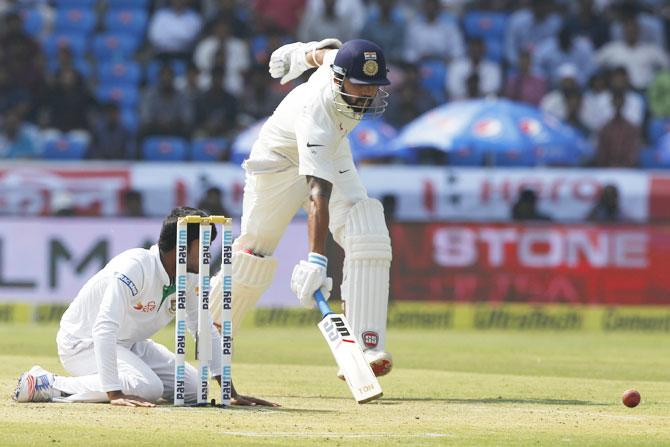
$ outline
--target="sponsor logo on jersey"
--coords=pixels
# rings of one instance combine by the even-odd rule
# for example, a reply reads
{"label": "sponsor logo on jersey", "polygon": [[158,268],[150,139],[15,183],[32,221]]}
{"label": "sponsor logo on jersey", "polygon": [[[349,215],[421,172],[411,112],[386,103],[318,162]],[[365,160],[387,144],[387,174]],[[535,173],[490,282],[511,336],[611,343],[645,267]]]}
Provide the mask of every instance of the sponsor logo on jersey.
{"label": "sponsor logo on jersey", "polygon": [[114,272],[114,276],[127,286],[130,289],[132,296],[136,296],[138,294],[138,290],[136,286],[132,280],[130,278],[123,274],[119,272]]}
{"label": "sponsor logo on jersey", "polygon": [[156,302],[152,300],[145,304],[139,303],[135,304],[133,307],[135,310],[143,312],[153,312],[156,308]]}
{"label": "sponsor logo on jersey", "polygon": [[377,333],[373,331],[367,331],[362,333],[362,339],[364,346],[368,348],[372,348],[377,347],[379,338]]}

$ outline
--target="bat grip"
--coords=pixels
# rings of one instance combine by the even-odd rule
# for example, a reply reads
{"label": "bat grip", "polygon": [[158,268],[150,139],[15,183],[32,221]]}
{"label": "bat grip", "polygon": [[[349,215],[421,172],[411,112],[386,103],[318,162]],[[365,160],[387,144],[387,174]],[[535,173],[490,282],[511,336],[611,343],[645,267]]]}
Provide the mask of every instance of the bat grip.
{"label": "bat grip", "polygon": [[320,289],[317,289],[315,293],[314,294],[314,298],[323,317],[333,313],[328,304]]}

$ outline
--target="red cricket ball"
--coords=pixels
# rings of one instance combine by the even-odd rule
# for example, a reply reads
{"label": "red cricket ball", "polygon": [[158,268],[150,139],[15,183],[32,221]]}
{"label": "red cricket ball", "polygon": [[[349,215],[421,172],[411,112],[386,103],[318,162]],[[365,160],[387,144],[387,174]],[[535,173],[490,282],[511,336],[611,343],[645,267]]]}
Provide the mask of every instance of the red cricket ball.
{"label": "red cricket ball", "polygon": [[622,401],[624,405],[630,408],[636,407],[640,403],[641,397],[638,391],[633,389],[629,389],[623,393],[622,397]]}

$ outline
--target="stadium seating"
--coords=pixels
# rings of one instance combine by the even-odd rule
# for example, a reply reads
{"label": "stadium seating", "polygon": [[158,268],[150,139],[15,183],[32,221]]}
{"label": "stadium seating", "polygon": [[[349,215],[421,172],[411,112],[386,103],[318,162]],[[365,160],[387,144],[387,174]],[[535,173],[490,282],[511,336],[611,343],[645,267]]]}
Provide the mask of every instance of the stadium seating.
{"label": "stadium seating", "polygon": [[439,103],[442,103],[446,101],[445,85],[447,71],[447,67],[444,61],[438,59],[422,62],[419,68],[422,86],[430,92]]}
{"label": "stadium seating", "polygon": [[109,10],[124,9],[142,9],[146,10],[149,6],[151,0],[107,0],[107,6]]}
{"label": "stadium seating", "polygon": [[99,0],[54,0],[53,2],[57,8],[85,8],[90,10],[94,9]]}
{"label": "stadium seating", "polygon": [[141,69],[138,63],[132,62],[123,62],[118,62],[100,63],[97,68],[97,78],[100,83],[105,84],[121,84],[125,85],[138,86],[141,80]]}
{"label": "stadium seating", "polygon": [[138,48],[140,43],[139,38],[123,34],[113,33],[105,33],[94,36],[92,51],[94,58],[99,61],[115,61],[131,59]]}
{"label": "stadium seating", "polygon": [[502,13],[483,11],[470,11],[464,15],[463,22],[463,26],[467,37],[475,37],[487,40],[497,38],[502,39],[506,29],[507,15]]}
{"label": "stadium seating", "polygon": [[87,49],[87,42],[85,37],[79,34],[59,33],[55,33],[45,38],[42,42],[42,46],[46,56],[49,59],[55,58],[59,48],[66,46],[70,48],[74,57],[81,58],[85,56]]}
{"label": "stadium seating", "polygon": [[138,113],[135,107],[128,106],[130,107],[122,107],[121,112],[121,121],[124,127],[128,130],[133,133],[137,131],[139,127]]}
{"label": "stadium seating", "polygon": [[650,144],[655,145],[667,134],[670,133],[670,118],[655,118],[650,120],[647,129],[647,137]]}
{"label": "stadium seating", "polygon": [[[157,60],[153,60],[147,65],[145,75],[145,79],[148,85],[153,85],[157,82],[160,69],[163,63],[163,62]],[[185,62],[181,60],[172,60],[170,64],[174,72],[175,77],[181,76],[185,74],[187,66]]]}
{"label": "stadium seating", "polygon": [[104,102],[114,102],[119,104],[123,107],[133,107],[139,102],[139,91],[137,87],[132,85],[116,84],[101,84],[96,91],[96,96],[99,101]]}
{"label": "stadium seating", "polygon": [[78,33],[86,35],[92,32],[96,25],[96,14],[91,10],[83,8],[69,8],[67,9],[60,9],[56,10],[55,27],[56,32],[74,33]]}
{"label": "stadium seating", "polygon": [[148,19],[146,11],[139,9],[115,9],[107,12],[104,21],[106,30],[112,32],[129,34],[135,36],[142,37],[145,31]]}
{"label": "stadium seating", "polygon": [[57,134],[52,137],[47,138],[44,144],[42,153],[43,159],[54,160],[79,160],[83,159],[86,153],[88,145],[88,138],[82,136],[75,132],[64,134]]}
{"label": "stadium seating", "polygon": [[153,136],[145,139],[142,145],[142,156],[144,160],[151,161],[183,161],[187,159],[188,151],[188,144],[186,140],[177,137],[163,136]]}
{"label": "stadium seating", "polygon": [[44,25],[44,19],[41,12],[37,10],[31,9],[22,9],[20,12],[23,22],[25,32],[26,32],[33,37],[37,37],[43,31]]}
{"label": "stadium seating", "polygon": [[228,141],[224,138],[201,138],[193,140],[191,147],[191,159],[194,161],[220,161],[224,159],[228,148]]}

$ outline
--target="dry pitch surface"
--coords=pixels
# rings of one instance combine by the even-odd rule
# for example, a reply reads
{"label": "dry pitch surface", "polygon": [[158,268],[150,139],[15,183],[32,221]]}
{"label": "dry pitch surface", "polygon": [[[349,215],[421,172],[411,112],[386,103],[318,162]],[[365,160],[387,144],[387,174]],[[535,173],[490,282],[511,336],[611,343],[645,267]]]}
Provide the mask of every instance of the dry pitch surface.
{"label": "dry pitch surface", "polygon": [[[56,325],[0,324],[0,445],[133,445],[293,445],[400,445],[404,446],[563,445],[569,446],[606,445],[670,445],[670,351],[668,335],[535,332],[440,331],[398,330],[390,332],[389,344],[396,360],[396,369],[381,381],[385,391],[384,399],[359,407],[351,398],[345,384],[336,379],[333,359],[316,328],[245,328],[238,342],[233,374],[237,387],[243,392],[257,395],[282,403],[279,409],[245,408],[222,410],[211,408],[174,408],[167,404],[153,409],[116,408],[101,404],[16,404],[9,398],[18,374],[35,363],[61,373],[55,348]],[[620,404],[620,394],[627,388],[637,388],[642,394],[642,404],[633,410]],[[172,333],[166,329],[156,339],[172,347]]]}

